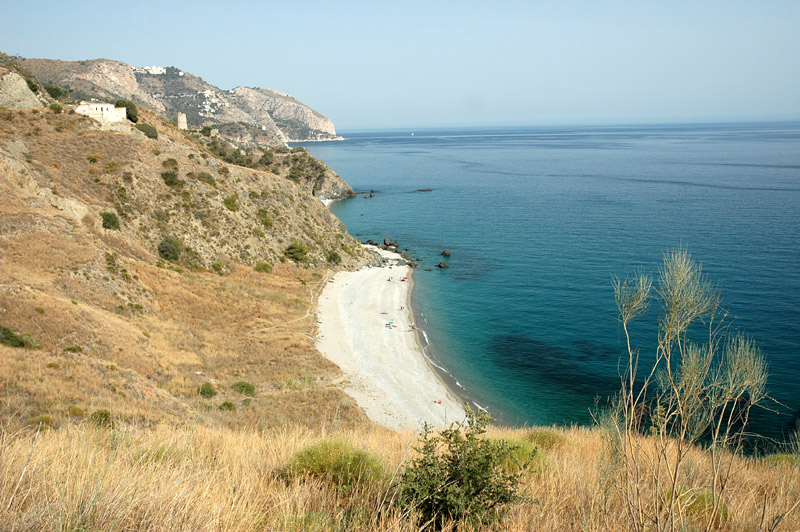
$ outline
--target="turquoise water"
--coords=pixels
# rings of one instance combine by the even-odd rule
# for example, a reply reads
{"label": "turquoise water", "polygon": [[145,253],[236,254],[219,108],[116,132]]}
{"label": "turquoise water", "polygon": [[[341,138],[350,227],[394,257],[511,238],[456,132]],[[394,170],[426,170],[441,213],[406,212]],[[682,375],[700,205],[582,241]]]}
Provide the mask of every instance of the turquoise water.
{"label": "turquoise water", "polygon": [[[792,426],[800,405],[800,123],[684,126],[425,130],[344,132],[347,142],[308,144],[307,149],[334,169],[357,190],[378,190],[373,199],[359,197],[333,204],[332,210],[360,240],[394,237],[424,262],[415,274],[415,306],[424,314],[432,355],[487,409],[504,422],[515,424],[589,423],[592,405],[617,390],[622,342],[611,285],[612,275],[625,276],[640,267],[655,273],[666,250],[684,244],[719,286],[735,327],[756,338],[771,363],[770,393],[783,404],[780,415],[758,412],[754,429],[775,437]],[[647,357],[654,345],[656,313],[652,310],[633,333]],[[433,269],[445,247],[452,251],[448,271]]]}

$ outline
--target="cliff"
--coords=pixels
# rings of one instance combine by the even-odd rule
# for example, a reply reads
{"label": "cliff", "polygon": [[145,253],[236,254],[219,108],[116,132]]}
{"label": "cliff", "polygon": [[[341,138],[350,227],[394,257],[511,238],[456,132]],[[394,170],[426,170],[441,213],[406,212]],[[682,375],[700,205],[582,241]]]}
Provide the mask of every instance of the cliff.
{"label": "cliff", "polygon": [[174,67],[160,68],[137,68],[122,62],[105,59],[81,61],[63,61],[47,59],[13,58],[43,82],[72,90],[76,100],[93,98],[110,101],[122,98],[147,107],[168,120],[175,120],[178,112],[186,113],[189,127],[196,128],[234,123],[249,125],[254,132],[248,140],[253,144],[278,145],[293,141],[339,139],[331,120],[287,94],[267,89],[238,87],[230,90],[223,90],[208,83],[199,77]]}

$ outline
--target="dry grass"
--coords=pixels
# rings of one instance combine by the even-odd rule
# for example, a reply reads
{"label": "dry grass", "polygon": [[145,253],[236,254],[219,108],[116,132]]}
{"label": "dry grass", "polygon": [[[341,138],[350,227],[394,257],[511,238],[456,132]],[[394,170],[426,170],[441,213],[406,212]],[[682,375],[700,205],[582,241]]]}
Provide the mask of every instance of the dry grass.
{"label": "dry grass", "polygon": [[[269,431],[214,429],[198,425],[177,428],[166,425],[149,428],[127,425],[121,430],[97,429],[85,424],[41,433],[34,448],[35,432],[3,433],[0,450],[0,511],[4,511],[14,497],[0,530],[119,530],[252,531],[417,530],[402,510],[392,503],[391,472],[398,472],[411,456],[412,436],[369,427],[335,432],[337,436],[378,457],[389,473],[384,483],[367,489],[345,492],[318,480],[284,481],[279,474],[295,452],[332,434],[327,428],[305,429],[298,426]],[[562,430],[563,443],[547,452],[546,467],[524,474],[521,485],[526,501],[515,504],[497,530],[627,531],[620,494],[610,486],[600,433],[591,429]],[[729,515],[714,530],[737,531],[758,530],[766,499],[766,521],[789,508],[800,494],[800,477],[792,465],[775,466],[755,459],[740,461],[738,478],[725,501]],[[695,472],[689,492],[702,490],[709,474],[704,454],[698,451],[692,461]],[[492,429],[489,437],[525,438],[525,431]],[[778,530],[798,530],[800,519],[792,513]]]}

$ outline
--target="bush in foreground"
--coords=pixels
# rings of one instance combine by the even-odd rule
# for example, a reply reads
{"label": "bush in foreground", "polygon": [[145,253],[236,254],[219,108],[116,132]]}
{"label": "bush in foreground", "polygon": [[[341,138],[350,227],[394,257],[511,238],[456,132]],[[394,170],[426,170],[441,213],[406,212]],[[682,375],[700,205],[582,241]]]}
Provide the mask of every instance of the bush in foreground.
{"label": "bush in foreground", "polygon": [[18,334],[9,328],[4,326],[0,326],[0,344],[10,347],[21,348],[34,348],[37,346],[29,334]]}
{"label": "bush in foreground", "polygon": [[320,479],[328,482],[340,488],[349,489],[358,486],[375,485],[383,479],[384,473],[383,466],[377,458],[339,439],[330,439],[307,447],[295,454],[282,472],[285,478],[290,479],[309,477]]}
{"label": "bush in foreground", "polygon": [[423,430],[421,447],[416,449],[420,455],[404,472],[400,482],[399,501],[401,505],[418,514],[419,520],[423,527],[438,530],[450,522],[482,526],[496,521],[503,513],[506,506],[519,498],[517,493],[519,477],[517,473],[508,472],[504,464],[513,460],[513,447],[506,441],[483,438],[490,416],[467,409],[467,420],[459,424],[454,424],[433,437],[428,425]]}

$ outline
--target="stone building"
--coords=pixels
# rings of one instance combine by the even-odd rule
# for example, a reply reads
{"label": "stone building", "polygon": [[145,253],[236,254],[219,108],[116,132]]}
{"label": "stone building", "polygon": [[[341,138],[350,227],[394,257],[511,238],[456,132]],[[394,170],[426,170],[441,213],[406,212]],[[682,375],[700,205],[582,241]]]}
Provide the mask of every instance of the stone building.
{"label": "stone building", "polygon": [[75,108],[75,112],[89,117],[103,124],[107,124],[114,123],[126,120],[126,107],[116,108],[114,104],[98,102],[91,102],[81,101],[79,105]]}
{"label": "stone building", "polygon": [[185,113],[179,112],[177,114],[177,127],[181,130],[185,130],[188,128],[187,123],[187,118]]}

